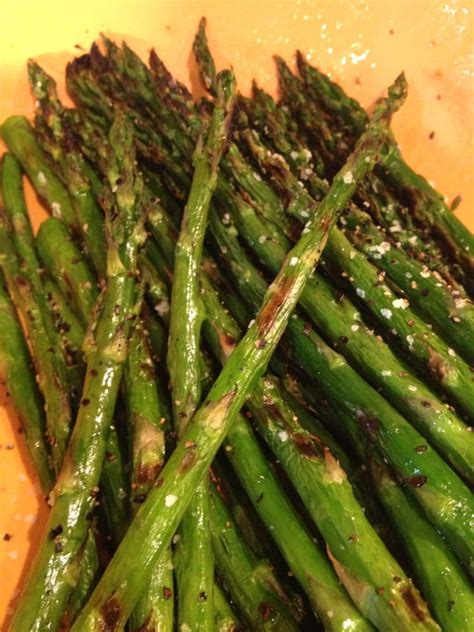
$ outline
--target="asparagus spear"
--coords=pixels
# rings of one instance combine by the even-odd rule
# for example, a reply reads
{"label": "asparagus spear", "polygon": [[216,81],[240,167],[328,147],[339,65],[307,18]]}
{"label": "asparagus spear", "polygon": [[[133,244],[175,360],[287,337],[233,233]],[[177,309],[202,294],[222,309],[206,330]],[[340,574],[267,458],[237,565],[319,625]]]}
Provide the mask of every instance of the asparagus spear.
{"label": "asparagus spear", "polygon": [[382,461],[372,460],[371,467],[376,483],[377,495],[385,508],[400,537],[407,552],[414,575],[438,622],[443,630],[457,632],[470,630],[474,614],[474,597],[471,584],[456,558],[438,533],[426,520],[414,502],[404,492]]}
{"label": "asparagus spear", "polygon": [[[292,572],[303,588],[319,618],[323,621],[326,629],[330,630],[353,629],[370,629],[368,623],[364,622],[347,599],[347,595],[342,591],[334,574],[327,563],[302,526],[301,521],[286,496],[279,488],[277,481],[262,452],[245,418],[239,415],[228,432],[225,441],[226,453],[251,501],[265,524],[270,527],[270,534],[287,561]],[[202,298],[206,308],[206,324],[205,331],[215,356],[224,363],[241,335],[236,323],[226,314],[215,294],[207,284],[202,283],[203,290]],[[255,392],[260,393],[263,389],[256,384],[249,399],[249,404],[254,400]],[[214,335],[208,329],[214,329]]]}
{"label": "asparagus spear", "polygon": [[91,193],[89,181],[84,176],[85,165],[83,157],[78,149],[76,138],[69,132],[64,108],[57,97],[56,84],[54,80],[43,71],[41,67],[32,60],[28,61],[28,71],[30,83],[35,100],[37,113],[36,130],[47,128],[40,136],[44,139],[45,133],[50,135],[50,153],[54,151],[56,160],[59,165],[60,176],[68,190],[75,213],[72,219],[65,215],[64,219],[72,231],[80,234],[100,278],[105,274],[106,257],[105,252],[101,245],[104,240],[104,232],[103,217]]}
{"label": "asparagus spear", "polygon": [[[370,143],[366,138],[334,181],[329,194],[322,203],[317,214],[310,223],[308,231],[288,255],[286,262],[265,297],[258,317],[233,353],[211,390],[205,403],[196,413],[160,475],[159,485],[150,492],[82,614],[74,625],[75,630],[95,629],[111,619],[110,626],[113,630],[126,620],[150,572],[150,566],[169,541],[187,506],[197,483],[201,480],[235,416],[242,406],[257,378],[265,368],[280,338],[307,279],[317,261],[337,214],[345,205],[355,189],[356,182],[371,168],[378,152],[382,150],[384,134],[373,133],[379,129],[379,120],[369,132],[373,135]],[[124,583],[122,568],[125,558],[130,568]],[[349,184],[344,179],[349,169],[353,174],[353,181]],[[147,551],[146,561],[137,553]],[[389,111],[392,106],[390,101],[387,107]],[[133,561],[129,554],[133,550]]]}
{"label": "asparagus spear", "polygon": [[84,326],[88,323],[99,293],[96,278],[88,265],[84,260],[79,249],[72,239],[63,221],[54,217],[49,217],[41,223],[36,239],[36,243],[41,259],[49,270],[57,270],[55,277],[63,294],[79,315]]}
{"label": "asparagus spear", "polygon": [[50,168],[45,154],[35,139],[31,125],[24,116],[11,116],[1,126],[1,135],[9,150],[20,163],[40,196],[50,204],[54,215],[61,217],[67,222],[76,225],[79,234],[79,229],[72,204],[67,191],[61,181]]}
{"label": "asparagus spear", "polygon": [[241,627],[238,619],[232,609],[224,592],[219,583],[215,580],[214,587],[214,595],[216,616],[215,617],[215,628],[216,632],[237,632]]}
{"label": "asparagus spear", "polygon": [[[235,90],[235,79],[230,71],[222,71],[217,80],[217,102],[206,138],[198,142],[193,158],[195,170],[176,248],[173,286],[172,291],[169,341],[168,350],[168,366],[172,389],[174,421],[179,435],[183,434],[187,424],[194,414],[201,400],[200,384],[200,333],[202,321],[202,305],[199,294],[199,269],[210,202],[217,183],[218,166],[227,141],[232,114]],[[209,529],[208,481],[203,480],[198,487],[180,526],[179,552],[176,556],[179,603],[178,625],[184,624],[195,630],[211,630],[214,622],[213,599],[213,561]]]}
{"label": "asparagus spear", "polygon": [[[139,205],[140,181],[136,176],[130,131],[122,117],[118,116],[110,132],[110,153],[104,160],[104,167],[111,186],[116,190],[116,203],[120,212],[108,217],[107,287],[102,297],[97,320],[91,328],[86,352],[87,371],[80,408],[63,467],[50,498],[53,506],[46,526],[46,532],[22,593],[22,597],[12,622],[12,630],[57,629],[66,600],[77,581],[77,576],[73,571],[73,563],[88,531],[88,516],[94,504],[95,492],[105,454],[108,430],[112,417],[127,350],[128,335],[135,310],[136,295],[134,275],[138,248],[143,239]],[[51,540],[50,533],[59,534]]]}
{"label": "asparagus spear", "polygon": [[419,263],[406,255],[402,249],[392,247],[389,251],[385,248],[386,237],[362,212],[351,211],[347,217],[346,233],[351,241],[378,267],[385,271],[392,281],[403,290],[413,307],[427,320],[431,322],[460,355],[470,362],[474,362],[474,352],[471,346],[464,343],[474,335],[474,308],[471,301],[463,296],[456,290],[450,290],[435,273],[431,272],[428,267]]}
{"label": "asparagus spear", "polygon": [[213,547],[221,574],[221,580],[252,630],[297,630],[298,626],[292,614],[288,598],[266,560],[259,560],[245,542],[223,501],[213,487],[210,487],[212,535]]}
{"label": "asparagus spear", "polygon": [[[56,471],[60,468],[65,448],[71,428],[71,412],[65,364],[56,346],[56,337],[54,326],[40,282],[37,264],[31,265],[34,255],[31,250],[27,233],[16,233],[16,240],[21,239],[25,248],[30,250],[31,257],[19,259],[13,244],[9,218],[3,209],[0,209],[0,263],[4,273],[8,289],[24,319],[28,330],[38,377],[38,383],[45,400],[48,441],[51,445],[53,464]],[[22,193],[16,185],[10,186],[10,182],[6,182],[6,176],[20,178],[19,171],[9,170],[5,173],[2,169],[2,183],[7,184],[9,201],[14,191]],[[26,209],[20,200],[18,205],[26,214]],[[10,219],[14,211],[9,207]],[[12,161],[6,161],[6,165],[12,165]]]}
{"label": "asparagus spear", "polygon": [[[154,367],[145,330],[141,318],[136,324],[130,339],[130,347],[125,370],[125,384],[127,392],[127,406],[133,434],[132,481],[134,508],[134,514],[153,486],[164,464],[165,454],[165,431],[167,423],[166,413],[159,398]],[[173,567],[171,561],[171,551],[166,549],[153,569],[149,584],[140,597],[130,619],[131,630],[141,630],[143,626],[164,631],[173,629]]]}
{"label": "asparagus spear", "polygon": [[18,416],[32,462],[43,491],[46,495],[51,487],[53,480],[52,468],[45,438],[45,424],[43,404],[34,376],[31,359],[17,316],[16,311],[7,292],[2,274],[0,272],[0,330],[2,334],[2,343],[0,355],[0,369],[2,378],[5,383]]}

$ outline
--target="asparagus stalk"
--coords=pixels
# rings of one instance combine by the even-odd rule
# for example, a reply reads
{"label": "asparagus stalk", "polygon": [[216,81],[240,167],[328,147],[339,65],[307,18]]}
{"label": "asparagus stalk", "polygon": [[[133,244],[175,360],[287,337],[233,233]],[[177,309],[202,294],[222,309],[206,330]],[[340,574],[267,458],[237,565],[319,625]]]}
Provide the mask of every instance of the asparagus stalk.
{"label": "asparagus stalk", "polygon": [[[122,117],[118,116],[110,132],[110,154],[104,160],[106,173],[111,186],[116,189],[116,203],[120,212],[108,218],[107,288],[102,297],[97,319],[89,332],[88,346],[86,350],[87,370],[80,408],[63,467],[50,498],[53,506],[46,526],[46,532],[22,593],[22,597],[12,622],[12,630],[57,629],[66,600],[77,581],[77,573],[73,573],[73,564],[88,531],[88,517],[95,502],[95,492],[106,451],[106,443],[127,350],[128,335],[136,307],[136,295],[134,274],[138,247],[143,240],[139,204],[140,182],[135,173],[130,131]],[[53,540],[51,533],[58,534]]]}
{"label": "asparagus stalk", "polygon": [[237,617],[233,611],[224,592],[219,583],[215,580],[214,587],[215,613],[215,628],[216,632],[236,632],[241,628],[240,623]]}
{"label": "asparagus stalk", "polygon": [[88,323],[99,293],[97,280],[68,231],[63,221],[54,217],[49,217],[41,223],[36,240],[39,256],[49,270],[57,270],[56,279],[61,291],[81,319],[84,327]]}
{"label": "asparagus stalk", "polygon": [[47,201],[52,210],[53,214],[76,226],[78,235],[80,230],[70,198],[66,189],[61,181],[51,169],[49,165],[45,154],[35,139],[32,128],[28,120],[22,116],[11,116],[2,124],[0,132],[3,139],[9,150],[20,163],[31,181],[35,189],[43,200]]}
{"label": "asparagus stalk", "polygon": [[[206,138],[199,141],[193,157],[195,170],[176,248],[173,286],[171,300],[171,310],[168,352],[168,366],[172,389],[174,421],[179,435],[183,434],[188,420],[192,418],[201,400],[200,357],[200,333],[203,315],[199,284],[199,270],[209,207],[216,186],[219,163],[226,144],[232,115],[235,90],[235,79],[230,71],[222,71],[217,80],[217,102]],[[203,480],[198,487],[180,526],[179,550],[176,556],[179,603],[178,625],[188,625],[191,630],[211,630],[214,622],[213,595],[213,560],[209,529],[208,480]]]}
{"label": "asparagus stalk", "polygon": [[[31,257],[19,259],[14,247],[9,221],[15,211],[9,206],[8,217],[4,210],[0,208],[0,263],[4,273],[8,289],[25,321],[29,335],[38,376],[38,384],[45,400],[48,441],[51,446],[54,469],[59,470],[71,428],[71,406],[69,397],[65,363],[57,348],[54,326],[40,282],[38,270],[38,264],[30,265],[34,256],[27,232],[23,233],[16,233],[16,240],[21,239],[25,248],[29,250]],[[21,189],[16,185],[11,186],[10,178],[20,178],[20,173],[9,169],[6,174],[2,169],[2,183],[7,185],[8,190],[7,201],[14,191],[21,194]],[[17,208],[21,208],[26,214],[26,209],[20,198]],[[12,165],[12,161],[5,161],[6,166]]]}
{"label": "asparagus stalk", "polygon": [[470,363],[474,362],[474,352],[470,346],[464,342],[474,335],[474,308],[471,301],[463,296],[455,289],[449,289],[435,273],[430,271],[428,267],[407,256],[402,249],[392,247],[388,251],[385,245],[386,239],[383,233],[361,212],[352,211],[347,217],[346,233],[351,241],[378,267],[385,271],[392,281],[405,293],[411,304],[426,320],[430,321],[453,348]]}
{"label": "asparagus stalk", "polygon": [[0,272],[0,330],[2,334],[2,343],[0,355],[0,373],[5,383],[18,416],[25,439],[25,442],[42,489],[45,494],[49,493],[53,480],[53,476],[48,447],[45,441],[45,422],[43,404],[35,379],[30,356],[14,306],[7,292],[3,276]]}
{"label": "asparagus stalk", "polygon": [[457,632],[470,630],[474,613],[474,598],[471,584],[455,556],[437,532],[426,520],[414,502],[406,494],[391,474],[388,468],[380,461],[372,460],[371,466],[378,497],[385,508],[391,521],[394,525],[407,552],[414,575],[438,622],[443,630]]}
{"label": "asparagus stalk", "polygon": [[[233,353],[211,390],[205,403],[194,416],[160,475],[159,484],[150,493],[138,513],[122,543],[73,629],[96,629],[112,615],[111,629],[117,628],[125,622],[143,586],[150,574],[150,567],[169,541],[185,511],[196,485],[202,478],[233,420],[245,401],[255,381],[264,370],[288,322],[289,317],[300,296],[305,283],[318,259],[332,225],[354,191],[356,183],[370,170],[377,155],[382,150],[384,135],[371,130],[373,139],[358,146],[348,163],[334,180],[330,193],[321,204],[318,212],[311,221],[307,232],[289,254],[283,267],[265,297],[258,317]],[[345,175],[349,170],[354,174],[352,183],[345,182]],[[122,571],[125,558],[128,570],[126,582]],[[379,130],[379,120],[373,127]]]}
{"label": "asparagus stalk", "polygon": [[[47,274],[43,274],[43,283],[46,294],[47,302],[53,318],[54,326],[60,340],[64,355],[69,362],[74,364],[76,367],[82,363],[82,346],[84,338],[84,326],[81,320],[71,309],[70,305],[56,283]],[[36,249],[41,259],[40,248],[37,238],[35,242]]]}
{"label": "asparagus stalk", "polygon": [[223,501],[213,487],[210,487],[212,535],[213,547],[219,566],[222,582],[231,595],[239,610],[252,630],[298,630],[297,623],[292,615],[288,598],[275,575],[266,561],[258,559],[245,542]]}
{"label": "asparagus stalk", "polygon": [[[165,437],[164,433],[168,421],[157,390],[155,370],[142,320],[140,318],[135,325],[135,330],[131,336],[129,353],[125,367],[125,379],[128,413],[133,432],[132,481],[134,508],[134,514],[153,486],[164,464],[165,456]],[[166,549],[153,569],[149,584],[141,595],[131,616],[130,622],[132,630],[141,630],[143,626],[165,631],[173,629],[173,566],[171,562],[171,551]]]}

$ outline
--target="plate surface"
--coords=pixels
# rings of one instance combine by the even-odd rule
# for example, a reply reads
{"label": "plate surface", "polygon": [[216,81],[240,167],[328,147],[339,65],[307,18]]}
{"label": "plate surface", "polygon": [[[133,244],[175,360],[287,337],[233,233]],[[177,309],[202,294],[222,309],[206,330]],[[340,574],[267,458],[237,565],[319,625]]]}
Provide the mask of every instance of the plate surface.
{"label": "plate surface", "polygon": [[[407,160],[434,183],[450,202],[460,192],[464,200],[457,213],[473,229],[474,115],[472,2],[449,0],[242,0],[81,0],[80,10],[72,12],[70,3],[54,0],[43,2],[2,0],[2,36],[0,40],[0,121],[10,114],[32,114],[33,106],[26,79],[25,60],[34,56],[61,83],[65,62],[85,49],[101,31],[118,41],[125,39],[144,59],[153,45],[174,74],[189,85],[191,44],[200,16],[207,16],[210,45],[220,67],[233,64],[241,91],[248,92],[253,77],[265,88],[276,91],[276,77],[271,55],[278,53],[290,61],[297,46],[313,62],[341,83],[350,94],[369,107],[401,70],[405,70],[409,83],[409,98],[394,122],[394,129]],[[0,390],[0,622],[8,620],[16,596],[32,559],[46,515],[46,505],[32,476],[14,412],[9,408],[5,391]],[[28,200],[36,226],[45,214],[28,188]]]}

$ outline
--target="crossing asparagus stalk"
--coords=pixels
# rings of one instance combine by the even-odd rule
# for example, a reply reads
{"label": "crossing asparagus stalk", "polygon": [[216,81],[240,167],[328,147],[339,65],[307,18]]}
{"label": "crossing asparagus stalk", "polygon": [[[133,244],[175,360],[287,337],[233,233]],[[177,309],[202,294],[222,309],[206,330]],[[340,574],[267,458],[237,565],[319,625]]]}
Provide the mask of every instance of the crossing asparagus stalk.
{"label": "crossing asparagus stalk", "polygon": [[[458,417],[445,407],[440,398],[399,359],[395,353],[364,324],[357,309],[346,296],[343,301],[334,301],[336,293],[325,278],[316,271],[314,279],[310,279],[302,295],[301,304],[312,321],[337,348],[369,381],[373,386],[379,388],[385,397],[416,426],[418,430],[432,442],[463,476],[470,480],[472,476],[471,436],[468,428]],[[267,226],[256,215],[251,206],[240,204],[240,209],[231,203],[228,195],[226,209],[232,217],[242,237],[265,266],[274,274],[279,268],[290,245],[283,236],[268,238],[269,232]],[[223,220],[230,227],[226,232],[211,216],[213,234],[221,240],[221,248],[230,249],[232,241],[232,225],[224,213]],[[240,264],[237,256],[235,266]],[[435,419],[438,430],[433,425]]]}
{"label": "crossing asparagus stalk", "polygon": [[[210,202],[217,184],[217,176],[220,160],[228,139],[235,95],[235,81],[231,71],[223,71],[217,79],[216,104],[206,137],[200,139],[194,153],[193,162],[195,170],[176,248],[172,293],[168,353],[168,365],[172,392],[174,420],[178,433],[182,434],[188,421],[194,414],[201,400],[200,356],[201,328],[203,314],[199,283],[199,270]],[[213,596],[213,559],[209,528],[208,480],[204,479],[200,484],[181,523],[179,549],[176,555],[179,603],[178,625],[187,624],[191,629],[211,630],[214,619]]]}
{"label": "crossing asparagus stalk", "polygon": [[[43,539],[22,593],[22,597],[12,622],[12,630],[57,629],[66,600],[77,581],[77,576],[72,570],[73,563],[85,539],[89,525],[88,517],[95,503],[95,495],[106,450],[108,431],[110,425],[127,352],[127,342],[132,320],[136,313],[137,296],[134,277],[138,249],[143,240],[143,233],[139,199],[140,179],[136,176],[130,129],[119,115],[111,129],[109,155],[104,158],[104,169],[110,184],[116,191],[115,197],[118,213],[109,215],[107,223],[107,287],[101,298],[96,322],[90,327],[86,352],[87,370],[80,407],[63,467],[50,497],[52,506]],[[51,533],[58,535],[51,539]]]}

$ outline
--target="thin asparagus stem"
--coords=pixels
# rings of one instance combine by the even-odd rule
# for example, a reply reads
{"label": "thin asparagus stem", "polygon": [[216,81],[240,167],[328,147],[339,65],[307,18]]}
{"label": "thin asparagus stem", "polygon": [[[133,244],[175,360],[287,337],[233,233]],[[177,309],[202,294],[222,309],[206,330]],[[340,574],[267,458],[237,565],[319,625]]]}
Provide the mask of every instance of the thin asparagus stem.
{"label": "thin asparagus stem", "polygon": [[[174,422],[180,436],[184,433],[188,420],[192,418],[201,401],[200,352],[200,337],[203,314],[199,283],[199,270],[210,202],[217,184],[217,175],[220,159],[227,143],[232,115],[235,90],[235,79],[230,71],[223,71],[217,79],[216,105],[206,137],[199,141],[193,156],[194,173],[188,200],[185,208],[179,237],[176,248],[172,294],[168,351],[168,364],[172,393]],[[178,614],[178,625],[185,625],[194,630],[211,630],[214,624],[213,591],[214,571],[209,526],[208,480],[204,480],[200,484],[184,516],[179,530],[180,540],[176,556],[179,605]]]}
{"label": "thin asparagus stem", "polygon": [[212,539],[214,551],[218,562],[223,584],[231,595],[239,610],[252,630],[297,630],[298,626],[291,612],[289,600],[278,580],[265,560],[259,560],[246,543],[225,504],[212,486],[210,490],[211,506]]}
{"label": "thin asparagus stem", "polygon": [[5,383],[18,416],[25,440],[26,445],[43,492],[47,495],[53,482],[53,471],[48,449],[45,439],[45,419],[42,398],[37,386],[30,356],[14,306],[7,292],[2,274],[0,272],[0,329],[2,333],[2,342],[0,354],[0,367],[2,379]]}

